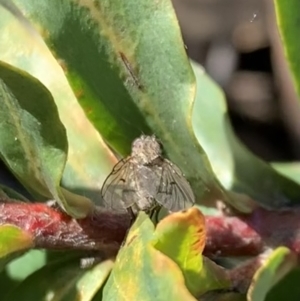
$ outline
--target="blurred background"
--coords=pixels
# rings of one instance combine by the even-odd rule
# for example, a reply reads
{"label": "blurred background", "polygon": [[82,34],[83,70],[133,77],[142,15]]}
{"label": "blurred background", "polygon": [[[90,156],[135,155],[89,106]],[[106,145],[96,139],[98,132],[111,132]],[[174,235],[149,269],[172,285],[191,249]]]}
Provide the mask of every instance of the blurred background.
{"label": "blurred background", "polygon": [[267,161],[273,161],[282,162],[300,160],[300,108],[298,104],[298,100],[284,54],[276,24],[273,0],[173,0],[173,4],[177,13],[188,55],[203,66],[208,74],[222,87],[226,95],[230,117],[236,133],[243,142],[257,155]]}

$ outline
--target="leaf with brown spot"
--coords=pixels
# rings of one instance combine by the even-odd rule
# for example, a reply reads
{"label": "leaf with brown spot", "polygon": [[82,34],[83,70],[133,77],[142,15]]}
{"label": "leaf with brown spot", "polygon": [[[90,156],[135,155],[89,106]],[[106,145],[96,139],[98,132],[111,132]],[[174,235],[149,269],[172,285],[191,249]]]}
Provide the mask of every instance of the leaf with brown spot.
{"label": "leaf with brown spot", "polygon": [[149,300],[162,301],[166,300],[181,301],[197,301],[190,293],[185,285],[185,280],[182,273],[177,264],[160,251],[153,247],[152,242],[154,234],[154,225],[145,213],[141,212],[128,234],[125,244],[121,249],[118,255],[112,272],[107,282],[103,291],[103,301],[121,301],[125,300],[128,301],[141,300],[145,301]]}
{"label": "leaf with brown spot", "polygon": [[220,289],[229,287],[229,281],[224,270],[212,262],[208,259],[203,257],[202,253],[205,246],[206,233],[205,224],[205,219],[202,213],[196,208],[188,209],[190,210],[174,213],[163,219],[157,226],[155,233],[155,239],[153,242],[153,246],[176,262],[181,269],[184,275],[186,284],[191,293],[195,296],[198,296],[210,290],[216,289]]}

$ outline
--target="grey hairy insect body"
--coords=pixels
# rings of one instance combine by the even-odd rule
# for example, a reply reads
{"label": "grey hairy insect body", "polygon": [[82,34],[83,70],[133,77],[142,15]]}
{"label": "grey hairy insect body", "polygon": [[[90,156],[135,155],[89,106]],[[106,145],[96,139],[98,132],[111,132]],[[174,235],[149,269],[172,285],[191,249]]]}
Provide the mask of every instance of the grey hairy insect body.
{"label": "grey hairy insect body", "polygon": [[105,181],[102,188],[102,194],[105,207],[118,212],[124,211],[130,209],[135,215],[139,211],[151,212],[158,207],[162,206],[171,212],[177,211],[191,207],[195,202],[194,194],[188,182],[178,167],[168,160],[162,157],[162,152],[161,147],[155,136],[144,136],[144,135],[133,141],[131,155],[117,163]]}

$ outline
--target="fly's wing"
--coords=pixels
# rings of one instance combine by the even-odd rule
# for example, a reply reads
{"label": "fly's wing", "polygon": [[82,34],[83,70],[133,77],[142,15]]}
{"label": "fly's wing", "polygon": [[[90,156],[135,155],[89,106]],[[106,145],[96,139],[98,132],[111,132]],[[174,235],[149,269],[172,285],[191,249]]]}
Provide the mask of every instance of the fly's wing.
{"label": "fly's wing", "polygon": [[189,208],[193,206],[195,202],[195,198],[192,189],[179,168],[168,160],[164,159],[162,166],[162,172],[160,182],[157,193],[155,198],[158,203],[167,209],[172,212],[178,211]]}
{"label": "fly's wing", "polygon": [[101,192],[103,199],[105,207],[114,211],[119,212],[126,212],[126,209],[134,204],[136,197],[136,189],[134,189],[134,168],[129,157],[118,162],[114,167],[112,171],[108,176],[105,181],[102,187]]}

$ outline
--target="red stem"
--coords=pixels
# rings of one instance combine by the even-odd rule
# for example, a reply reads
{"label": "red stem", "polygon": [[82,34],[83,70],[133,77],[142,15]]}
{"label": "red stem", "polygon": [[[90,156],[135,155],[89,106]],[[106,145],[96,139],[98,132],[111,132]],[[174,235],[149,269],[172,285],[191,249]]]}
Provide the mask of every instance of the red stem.
{"label": "red stem", "polygon": [[261,253],[267,248],[274,248],[280,246],[286,246],[298,254],[300,254],[300,208],[287,209],[279,211],[270,211],[260,208],[258,208],[248,215],[243,215],[228,217],[224,216],[218,217],[206,216],[207,231],[206,254],[210,255],[214,254],[226,256],[237,255],[256,255]]}
{"label": "red stem", "polygon": [[[99,250],[110,255],[115,254],[123,240],[129,226],[129,219],[127,215],[114,214],[103,209],[99,209],[92,215],[80,220],[75,220],[56,208],[50,207],[42,203],[14,203],[2,202],[0,206],[0,225],[7,224],[14,225],[28,232],[34,237],[35,247],[48,249]],[[300,209],[280,211],[268,211],[260,208],[255,210],[252,214],[240,216],[220,216],[216,217],[206,216],[207,238],[204,255],[211,256],[241,256],[258,255],[268,247],[283,245],[300,254]]]}
{"label": "red stem", "polygon": [[99,250],[110,255],[117,252],[129,226],[129,220],[127,215],[116,215],[106,211],[98,210],[92,215],[80,220],[73,219],[59,209],[50,207],[43,203],[10,203],[6,202],[0,204],[0,225],[5,224],[15,225],[23,230],[28,231],[34,238],[35,248],[54,249],[58,250],[60,249],[85,250],[89,251],[94,250]]}

